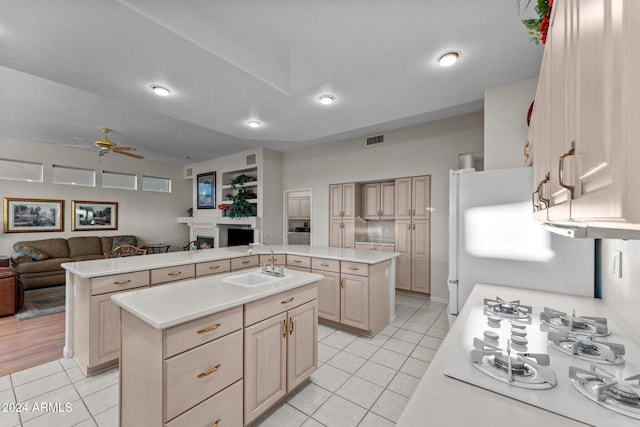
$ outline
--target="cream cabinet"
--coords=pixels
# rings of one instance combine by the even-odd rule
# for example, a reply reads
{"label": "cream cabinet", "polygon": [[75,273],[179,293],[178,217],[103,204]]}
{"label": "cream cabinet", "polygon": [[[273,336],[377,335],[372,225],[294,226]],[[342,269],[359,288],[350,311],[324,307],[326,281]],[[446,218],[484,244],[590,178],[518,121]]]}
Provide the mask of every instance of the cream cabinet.
{"label": "cream cabinet", "polygon": [[362,198],[361,191],[361,185],[354,183],[348,183],[344,184],[333,184],[329,186],[330,201],[330,215],[329,246],[333,247],[354,248],[355,240],[355,225],[356,217],[360,215]]}
{"label": "cream cabinet", "polygon": [[225,260],[211,261],[199,263],[195,264],[195,271],[196,277],[200,277],[205,276],[226,273],[230,271],[230,259]]}
{"label": "cream cabinet", "polygon": [[311,272],[325,276],[318,283],[318,317],[339,323],[341,318],[340,313],[341,292],[340,279],[340,261],[324,259],[313,258]]}
{"label": "cream cabinet", "polygon": [[395,251],[401,254],[396,260],[396,289],[425,293],[430,293],[430,176],[419,176],[415,177],[396,179],[396,196]]}
{"label": "cream cabinet", "polygon": [[[120,425],[153,426],[212,425],[217,422],[221,425],[243,426],[242,390],[243,360],[238,355],[244,352],[242,305],[222,312],[207,316],[162,330],[156,329],[127,311],[122,310],[122,350],[120,372]],[[228,401],[228,406],[219,404]],[[192,424],[192,420],[197,420],[198,424]]]}
{"label": "cream cabinet", "polygon": [[191,279],[195,278],[195,264],[188,264],[186,265],[174,266],[165,268],[153,269],[150,271],[151,279],[151,285],[155,285],[168,283],[183,280]]}
{"label": "cream cabinet", "polygon": [[[534,163],[533,203],[536,219],[566,225],[579,225],[607,229],[640,230],[640,203],[635,196],[640,176],[637,166],[640,150],[634,140],[640,128],[635,112],[640,110],[640,85],[640,5],[634,0],[559,0],[554,3],[548,40],[545,49],[528,137],[532,144]],[[606,238],[606,231],[599,236]]]}
{"label": "cream cabinet", "polygon": [[395,182],[383,182],[379,183],[372,183],[364,184],[362,188],[363,198],[363,218],[369,220],[393,220],[395,217]]}
{"label": "cream cabinet", "polygon": [[315,288],[303,289],[284,293],[246,305],[244,377],[245,396],[244,405],[244,424],[250,423],[311,375],[317,367],[317,304]]}
{"label": "cream cabinet", "polygon": [[369,250],[385,252],[394,252],[395,250],[395,246],[393,245],[386,244],[366,243],[360,242],[355,244],[355,249],[362,250]]}
{"label": "cream cabinet", "polygon": [[118,363],[120,343],[120,325],[119,308],[110,300],[111,296],[117,293],[149,286],[149,270],[138,272],[84,279],[76,277],[73,278],[75,287],[74,300],[74,341],[75,345],[74,358],[83,374],[87,376],[110,367]]}
{"label": "cream cabinet", "polygon": [[310,219],[310,210],[311,198],[307,196],[303,197],[290,197],[287,199],[288,213],[288,219]]}
{"label": "cream cabinet", "polygon": [[256,255],[244,256],[245,257],[232,258],[230,262],[230,267],[231,271],[235,271],[240,270],[257,267],[259,264],[259,255],[255,254]]}

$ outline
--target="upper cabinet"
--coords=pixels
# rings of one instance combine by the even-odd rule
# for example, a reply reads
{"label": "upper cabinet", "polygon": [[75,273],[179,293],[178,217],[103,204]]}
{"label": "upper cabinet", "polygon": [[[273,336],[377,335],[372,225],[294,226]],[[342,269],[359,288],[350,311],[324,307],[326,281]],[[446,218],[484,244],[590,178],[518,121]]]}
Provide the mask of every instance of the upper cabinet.
{"label": "upper cabinet", "polygon": [[334,247],[354,248],[355,242],[355,220],[361,209],[361,185],[354,183],[345,183],[343,184],[333,184],[329,186],[330,201],[330,223],[329,246]]}
{"label": "upper cabinet", "polygon": [[640,201],[636,196],[640,181],[640,172],[636,165],[640,159],[640,145],[633,140],[640,131],[640,99],[640,3],[636,0],[558,0],[554,3],[528,136],[533,157],[534,179],[532,200],[536,219],[559,224],[582,225],[595,228],[640,230]]}
{"label": "upper cabinet", "polygon": [[400,178],[395,180],[395,191],[396,219],[429,220],[430,216],[430,176],[415,176],[417,177]]}
{"label": "upper cabinet", "polygon": [[303,197],[290,197],[287,199],[288,205],[288,219],[310,219],[310,208],[311,198],[307,196]]}
{"label": "upper cabinet", "polygon": [[364,219],[371,220],[391,220],[395,219],[395,182],[391,181],[392,182],[370,183],[363,185],[363,199]]}

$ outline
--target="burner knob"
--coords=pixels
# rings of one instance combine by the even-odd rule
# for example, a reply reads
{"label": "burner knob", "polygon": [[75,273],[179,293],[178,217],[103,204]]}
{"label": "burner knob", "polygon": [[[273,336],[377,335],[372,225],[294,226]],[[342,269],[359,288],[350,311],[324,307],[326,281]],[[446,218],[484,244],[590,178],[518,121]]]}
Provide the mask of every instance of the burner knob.
{"label": "burner knob", "polygon": [[493,331],[485,331],[484,333],[484,337],[489,340],[493,341],[497,341],[499,337],[499,334]]}

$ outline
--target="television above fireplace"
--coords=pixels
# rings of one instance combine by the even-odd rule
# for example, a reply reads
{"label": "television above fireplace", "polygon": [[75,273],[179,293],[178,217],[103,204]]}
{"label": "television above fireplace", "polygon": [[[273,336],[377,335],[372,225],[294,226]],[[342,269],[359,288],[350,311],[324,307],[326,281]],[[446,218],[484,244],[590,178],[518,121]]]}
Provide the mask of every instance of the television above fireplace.
{"label": "television above fireplace", "polygon": [[247,245],[254,242],[254,229],[229,228],[227,238],[227,246],[234,246]]}

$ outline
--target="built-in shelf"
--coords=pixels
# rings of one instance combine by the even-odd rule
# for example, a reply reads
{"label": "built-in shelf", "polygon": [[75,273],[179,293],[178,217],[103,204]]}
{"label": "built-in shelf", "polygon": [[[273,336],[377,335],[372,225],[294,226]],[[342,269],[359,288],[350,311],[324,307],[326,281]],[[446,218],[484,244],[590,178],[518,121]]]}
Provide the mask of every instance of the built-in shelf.
{"label": "built-in shelf", "polygon": [[[220,201],[219,204],[230,205],[234,202],[230,200],[223,200],[225,201]],[[247,199],[248,202],[252,204],[256,204],[258,203],[258,199]]]}
{"label": "built-in shelf", "polygon": [[[256,181],[251,181],[244,184],[244,187],[257,187],[259,183],[259,181],[255,180]],[[221,187],[222,190],[233,190],[233,187],[230,185],[232,184],[225,184],[221,185]]]}

